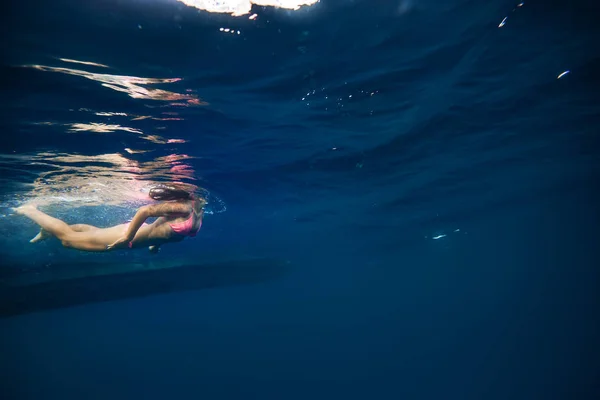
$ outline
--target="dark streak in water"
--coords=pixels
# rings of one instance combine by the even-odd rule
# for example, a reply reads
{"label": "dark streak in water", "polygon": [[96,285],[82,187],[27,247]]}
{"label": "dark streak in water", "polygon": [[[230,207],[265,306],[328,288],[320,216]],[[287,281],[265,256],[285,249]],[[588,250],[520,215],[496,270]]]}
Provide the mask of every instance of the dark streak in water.
{"label": "dark streak in water", "polygon": [[[90,270],[98,266],[75,263],[53,266],[51,271],[43,271],[15,272],[15,267],[0,267],[0,318],[41,311],[75,306],[84,304],[142,297],[167,293],[262,283],[282,278],[290,266],[284,261],[268,259],[244,260],[201,264],[171,265],[165,264],[153,269],[141,269],[137,271],[127,271],[125,265],[105,265],[106,269],[117,266],[108,275],[69,277],[69,270],[72,276],[84,269]],[[62,272],[60,279],[52,279],[57,270]]]}

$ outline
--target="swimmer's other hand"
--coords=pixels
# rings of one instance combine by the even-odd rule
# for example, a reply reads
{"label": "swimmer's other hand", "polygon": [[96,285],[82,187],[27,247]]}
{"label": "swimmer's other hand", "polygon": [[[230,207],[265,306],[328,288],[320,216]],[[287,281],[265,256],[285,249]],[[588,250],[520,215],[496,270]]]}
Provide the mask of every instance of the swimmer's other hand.
{"label": "swimmer's other hand", "polygon": [[109,250],[111,250],[115,248],[121,247],[122,244],[127,243],[131,240],[127,237],[125,236],[120,238],[113,243],[109,245],[107,245],[106,249]]}

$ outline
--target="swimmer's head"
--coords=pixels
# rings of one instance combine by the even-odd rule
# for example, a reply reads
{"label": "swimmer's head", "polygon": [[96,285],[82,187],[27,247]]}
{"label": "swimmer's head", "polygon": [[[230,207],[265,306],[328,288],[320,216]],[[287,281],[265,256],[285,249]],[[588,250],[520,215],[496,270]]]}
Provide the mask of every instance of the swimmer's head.
{"label": "swimmer's head", "polygon": [[161,184],[151,188],[148,193],[149,197],[155,200],[159,201],[182,200],[190,200],[194,199],[194,195],[188,191],[176,185],[170,184]]}

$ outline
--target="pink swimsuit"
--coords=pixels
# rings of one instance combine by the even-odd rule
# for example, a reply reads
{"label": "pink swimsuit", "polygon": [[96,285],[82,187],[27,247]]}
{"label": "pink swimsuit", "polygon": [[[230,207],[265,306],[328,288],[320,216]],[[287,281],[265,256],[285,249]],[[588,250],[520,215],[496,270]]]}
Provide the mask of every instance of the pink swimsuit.
{"label": "pink swimsuit", "polygon": [[[175,233],[180,235],[193,237],[196,236],[202,225],[202,221],[200,221],[198,228],[193,232],[194,216],[193,210],[189,218],[183,222],[168,224]],[[132,248],[133,240],[128,243],[128,248]],[[128,225],[125,226],[125,232],[128,228]],[[145,222],[144,225],[148,225]]]}
{"label": "pink swimsuit", "polygon": [[[198,227],[195,231],[192,231],[194,222],[194,214],[193,210],[188,219],[182,222],[172,224],[168,224],[174,232],[181,235],[193,237],[196,236],[202,225],[202,220]],[[195,205],[195,200],[192,205],[193,209]]]}
{"label": "pink swimsuit", "polygon": [[172,224],[168,224],[174,232],[181,235],[193,237],[196,236],[202,225],[201,221],[197,229],[193,232],[194,217],[193,212],[188,219],[182,222]]}

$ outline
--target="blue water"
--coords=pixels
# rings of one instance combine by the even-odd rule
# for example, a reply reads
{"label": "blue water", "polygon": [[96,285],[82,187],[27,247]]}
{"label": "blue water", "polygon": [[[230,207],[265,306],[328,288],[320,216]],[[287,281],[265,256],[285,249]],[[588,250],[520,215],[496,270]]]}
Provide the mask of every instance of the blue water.
{"label": "blue water", "polygon": [[[223,267],[194,275],[193,282],[175,282],[179,290],[142,295],[138,286],[125,293],[102,293],[104,300],[43,307],[1,319],[1,399],[332,399],[591,399],[599,396],[598,203],[600,101],[599,5],[595,2],[424,0],[326,0],[296,11],[254,6],[255,19],[203,12],[172,0],[14,2],[3,23],[0,222],[2,271],[48,273],[69,266],[85,273],[85,267],[166,261],[204,268],[214,262]],[[69,222],[109,226],[131,218],[150,183],[176,180],[209,192],[209,212],[198,237],[164,247],[157,256],[135,250],[93,255],[62,248],[56,240],[28,244],[37,229],[33,223],[12,213],[11,207],[34,199],[42,210]],[[279,272],[263,274],[243,266],[253,259],[273,260]]]}

